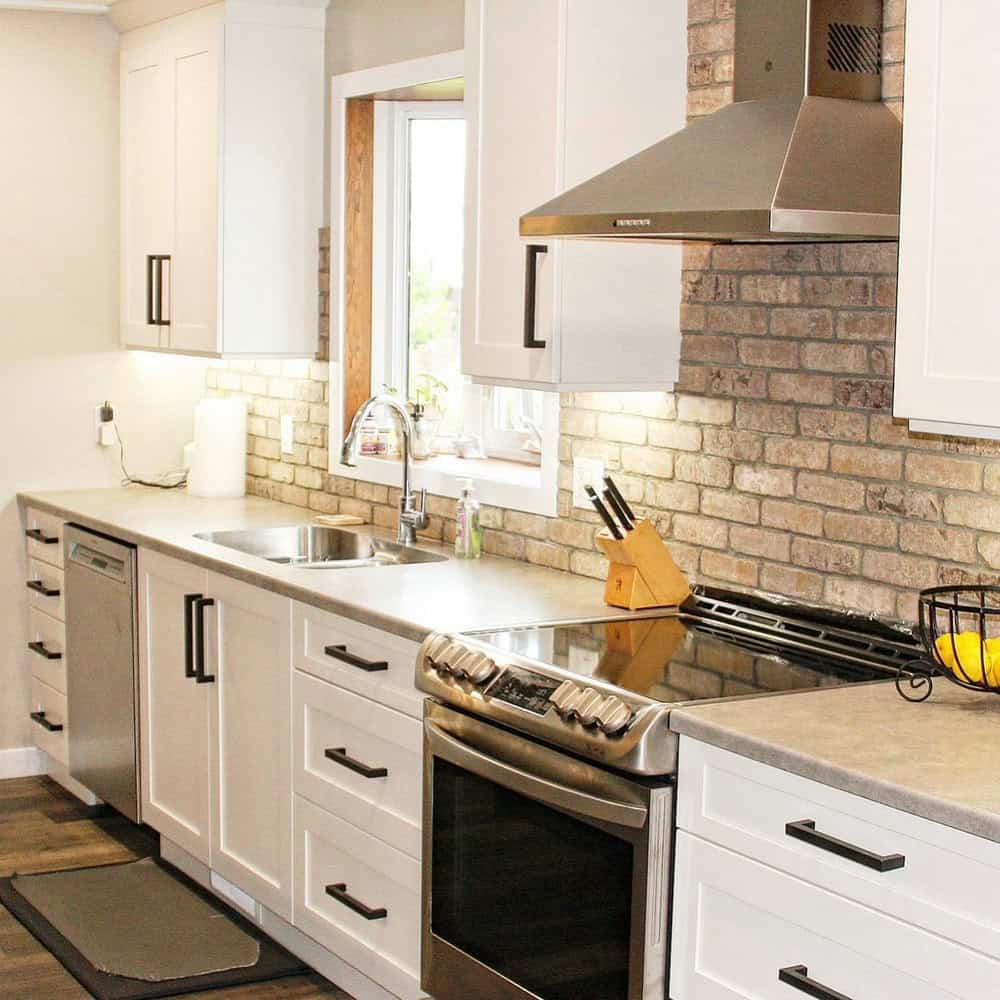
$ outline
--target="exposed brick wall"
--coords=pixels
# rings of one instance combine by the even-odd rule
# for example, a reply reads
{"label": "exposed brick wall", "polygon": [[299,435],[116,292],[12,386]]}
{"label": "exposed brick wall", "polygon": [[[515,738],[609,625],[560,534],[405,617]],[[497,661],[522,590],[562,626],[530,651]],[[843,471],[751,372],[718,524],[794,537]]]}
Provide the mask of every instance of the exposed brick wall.
{"label": "exposed brick wall", "polygon": [[[913,619],[917,590],[938,583],[1000,580],[1000,448],[992,443],[911,434],[891,417],[896,252],[894,245],[808,245],[793,247],[688,247],[685,253],[682,376],[676,394],[579,393],[562,397],[559,517],[552,519],[494,508],[483,509],[486,550],[601,579],[607,564],[592,542],[599,523],[594,513],[570,508],[571,464],[575,456],[601,456],[639,513],[650,515],[691,577],[728,586],[759,588],[827,605],[857,608]],[[327,475],[328,366],[261,362],[211,369],[209,386],[251,397],[249,490],[321,511],[354,512],[388,527],[395,523],[399,490]],[[731,99],[733,0],[690,0],[690,115],[708,114]],[[904,3],[886,0],[885,99],[898,113],[901,109]],[[453,500],[432,497],[429,537],[453,538]],[[298,420],[296,454],[282,458],[278,451],[278,416],[290,411]]]}

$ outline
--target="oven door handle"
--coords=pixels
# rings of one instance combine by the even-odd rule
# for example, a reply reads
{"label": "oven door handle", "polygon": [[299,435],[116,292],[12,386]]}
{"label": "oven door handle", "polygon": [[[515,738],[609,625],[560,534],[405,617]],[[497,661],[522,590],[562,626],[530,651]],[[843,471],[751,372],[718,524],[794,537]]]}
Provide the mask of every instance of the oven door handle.
{"label": "oven door handle", "polygon": [[486,754],[457,739],[431,720],[425,720],[425,732],[431,751],[454,765],[511,790],[546,804],[561,808],[592,819],[618,826],[640,829],[646,825],[648,811],[645,806],[617,801],[593,795],[530,773]]}

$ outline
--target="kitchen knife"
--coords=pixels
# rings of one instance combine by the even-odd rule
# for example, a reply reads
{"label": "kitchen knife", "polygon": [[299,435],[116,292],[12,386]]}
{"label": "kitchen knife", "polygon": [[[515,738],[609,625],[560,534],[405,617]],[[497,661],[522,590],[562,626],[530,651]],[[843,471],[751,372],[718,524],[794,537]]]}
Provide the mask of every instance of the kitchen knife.
{"label": "kitchen knife", "polygon": [[586,492],[597,512],[601,517],[613,538],[616,540],[622,540],[623,536],[619,528],[612,518],[611,515],[592,487],[588,485],[586,488]]}
{"label": "kitchen knife", "polygon": [[610,489],[603,490],[603,497],[606,503],[614,512],[617,516],[623,528],[627,532],[632,531],[634,526],[632,522],[625,513],[621,504]]}
{"label": "kitchen knife", "polygon": [[630,506],[617,486],[610,475],[606,475],[604,478],[605,485],[617,502],[616,507],[620,506],[621,511],[630,522],[635,522],[636,518]]}

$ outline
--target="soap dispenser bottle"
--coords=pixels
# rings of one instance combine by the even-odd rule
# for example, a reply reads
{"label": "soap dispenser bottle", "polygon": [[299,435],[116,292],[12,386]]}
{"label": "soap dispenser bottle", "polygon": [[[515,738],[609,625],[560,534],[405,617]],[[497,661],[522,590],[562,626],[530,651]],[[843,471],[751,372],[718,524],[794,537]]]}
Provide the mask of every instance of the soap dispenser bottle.
{"label": "soap dispenser bottle", "polygon": [[480,525],[480,502],[475,498],[473,481],[466,479],[462,481],[461,494],[456,506],[456,516],[455,557],[460,558],[479,558],[482,550],[482,537]]}

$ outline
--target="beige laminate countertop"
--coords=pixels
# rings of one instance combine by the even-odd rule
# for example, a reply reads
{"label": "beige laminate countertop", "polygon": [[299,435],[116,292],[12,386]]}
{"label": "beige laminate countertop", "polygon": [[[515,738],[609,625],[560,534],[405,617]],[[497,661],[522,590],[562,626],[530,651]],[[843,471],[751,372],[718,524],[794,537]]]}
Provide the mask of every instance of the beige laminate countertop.
{"label": "beige laminate countertop", "polygon": [[930,700],[915,705],[902,699],[891,682],[720,703],[676,710],[671,714],[671,726],[677,732],[770,765],[990,840],[1000,842],[1000,696],[966,691],[938,677]]}
{"label": "beige laminate countertop", "polygon": [[[563,620],[630,617],[603,604],[601,582],[504,558],[485,556],[479,559],[373,568],[299,569],[276,564],[195,538],[195,534],[212,531],[309,523],[316,516],[311,511],[261,498],[215,499],[193,497],[182,490],[167,491],[133,486],[124,488],[18,494],[21,503],[105,533],[414,640],[421,641],[430,631],[463,631]],[[418,547],[451,555],[448,547],[422,542]],[[392,533],[374,532],[391,539]]]}

